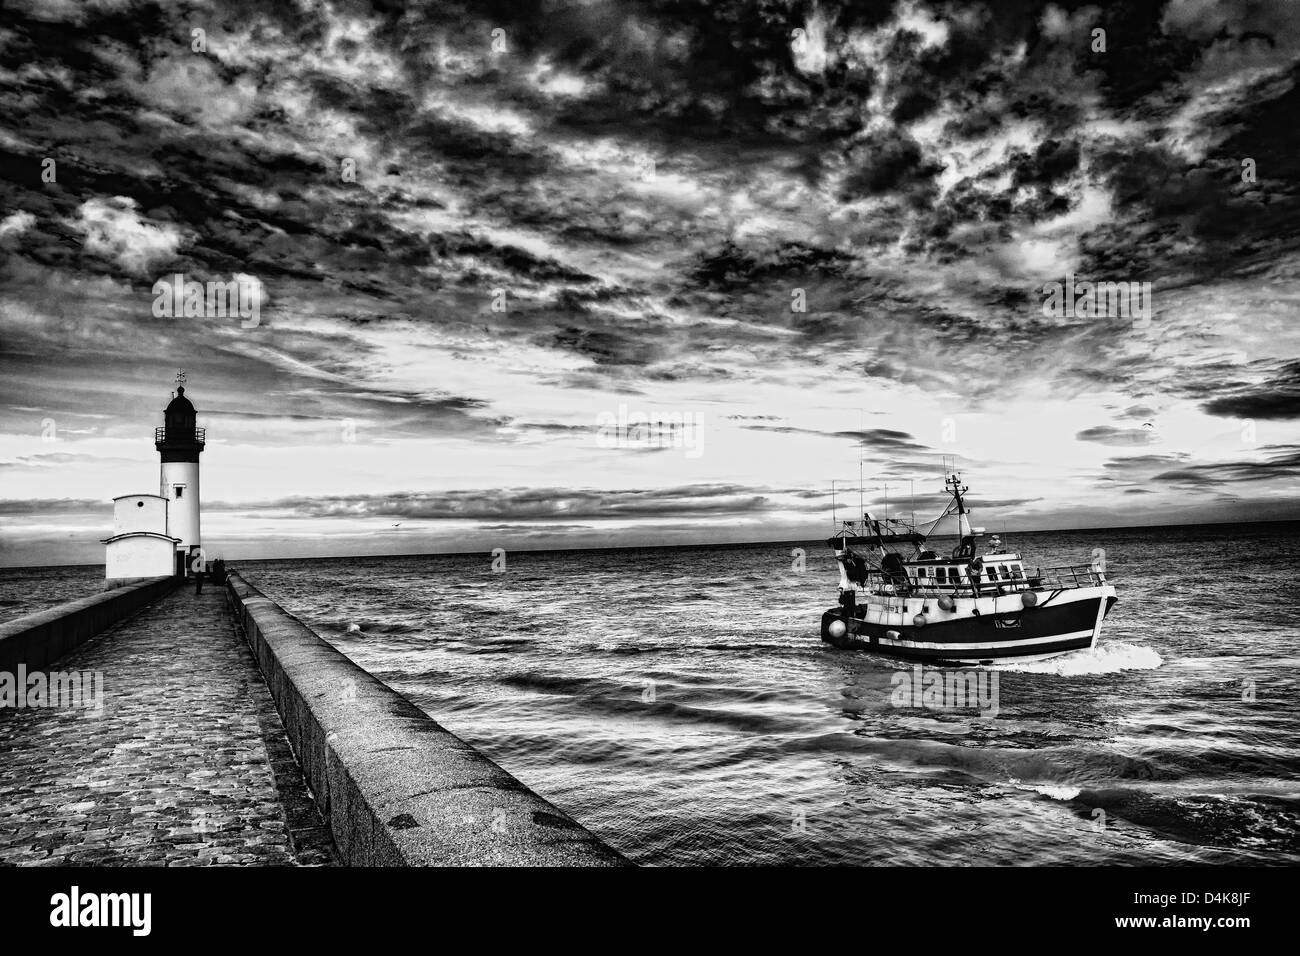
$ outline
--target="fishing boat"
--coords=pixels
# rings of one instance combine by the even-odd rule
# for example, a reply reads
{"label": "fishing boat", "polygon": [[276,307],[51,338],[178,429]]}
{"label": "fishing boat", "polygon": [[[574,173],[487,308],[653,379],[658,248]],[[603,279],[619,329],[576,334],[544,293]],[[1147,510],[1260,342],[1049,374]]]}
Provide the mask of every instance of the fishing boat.
{"label": "fishing boat", "polygon": [[[1002,661],[1043,659],[1095,647],[1104,619],[1117,600],[1115,587],[1106,580],[1104,564],[1029,569],[1019,552],[1003,547],[999,536],[991,536],[984,548],[984,528],[972,528],[966,502],[967,488],[954,470],[945,477],[945,490],[952,498],[925,534],[901,518],[875,518],[865,510],[860,520],[843,521],[828,542],[839,564],[839,604],[822,615],[821,638],[836,647],[866,650],[895,657],[945,664],[986,665]],[[941,520],[952,515],[957,519],[957,545],[942,555],[926,547],[927,539]]]}

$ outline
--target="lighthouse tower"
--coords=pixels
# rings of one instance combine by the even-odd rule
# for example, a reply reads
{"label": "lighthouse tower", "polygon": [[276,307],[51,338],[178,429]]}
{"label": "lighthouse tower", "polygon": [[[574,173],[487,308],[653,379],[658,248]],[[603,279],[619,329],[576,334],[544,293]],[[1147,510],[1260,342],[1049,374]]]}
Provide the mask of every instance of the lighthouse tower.
{"label": "lighthouse tower", "polygon": [[155,430],[155,445],[161,456],[160,496],[168,500],[168,534],[176,540],[178,570],[189,571],[201,548],[200,513],[199,458],[205,446],[205,429],[196,427],[196,410],[185,394],[184,385],[178,385],[175,396],[165,410],[165,424]]}

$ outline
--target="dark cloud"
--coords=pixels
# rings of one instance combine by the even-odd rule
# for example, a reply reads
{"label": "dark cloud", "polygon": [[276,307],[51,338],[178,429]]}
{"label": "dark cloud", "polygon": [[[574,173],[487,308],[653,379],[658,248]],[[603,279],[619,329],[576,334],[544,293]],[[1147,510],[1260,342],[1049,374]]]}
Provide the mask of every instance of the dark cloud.
{"label": "dark cloud", "polygon": [[1300,445],[1270,445],[1260,449],[1261,459],[1248,461],[1190,464],[1154,475],[1152,480],[1179,485],[1201,486],[1278,480],[1293,482],[1300,478]]}
{"label": "dark cloud", "polygon": [[[405,439],[462,443],[457,450],[579,445],[596,410],[627,395],[677,407],[690,395],[759,436],[812,435],[873,452],[879,474],[933,473],[938,453],[919,441],[937,407],[1008,415],[1008,432],[1025,433],[1019,402],[1041,394],[1094,407],[1065,425],[1082,443],[1133,449],[1170,439],[1131,425],[1198,414],[1282,423],[1300,419],[1300,367],[1289,323],[1300,242],[1300,28],[1288,3],[1014,1],[995,4],[505,0],[281,5],[222,0],[197,8],[148,2],[45,5],[11,0],[0,45],[0,93],[7,110],[0,146],[0,388],[7,434],[26,435],[52,409],[69,441],[148,434],[176,365],[190,367],[218,432],[235,447],[335,443],[346,419],[367,451]],[[149,312],[152,279],[176,270],[200,281],[251,273],[268,289],[261,325],[156,319]],[[1158,302],[1154,331],[1109,319],[1046,319],[1038,289],[1066,269],[1097,277],[1152,279]],[[1197,485],[1289,479],[1285,455],[1235,467],[1204,462],[1194,450],[1105,461],[1093,482]],[[633,514],[692,515],[747,506],[766,514],[789,497],[759,488],[615,502]],[[474,506],[452,497],[358,499],[359,513],[400,506],[447,516]],[[870,430],[834,409],[870,406],[878,393],[892,416]],[[285,505],[289,514],[348,513],[350,498]],[[54,458],[14,454],[5,477],[34,473]],[[187,47],[196,16],[210,29],[206,54]],[[512,497],[521,521],[548,505]],[[1089,50],[1093,26],[1107,29],[1107,53]],[[43,159],[57,161],[57,181],[41,181]],[[795,28],[812,38],[802,53],[790,43]],[[489,49],[498,27],[509,49]]]}
{"label": "dark cloud", "polygon": [[943,169],[938,162],[926,159],[920,145],[905,134],[896,131],[891,134],[874,134],[853,146],[846,156],[850,171],[839,189],[841,198],[848,201],[866,196],[892,192],[902,189],[918,203],[932,196],[931,180]]}
{"label": "dark cloud", "polygon": [[1104,463],[1103,468],[1115,472],[1131,472],[1138,470],[1156,468],[1164,468],[1176,463],[1186,460],[1187,456],[1181,453],[1160,455],[1152,454],[1131,456],[1124,458],[1113,458]]}
{"label": "dark cloud", "polygon": [[445,520],[606,520],[688,515],[698,517],[755,514],[777,508],[774,496],[788,494],[785,490],[752,488],[736,485],[694,485],[656,489],[602,490],[591,488],[500,488],[351,496],[298,496],[251,504],[215,503],[209,506],[212,510],[246,510],[295,518],[347,517],[360,518],[403,518]]}
{"label": "dark cloud", "polygon": [[26,500],[0,499],[0,515],[9,516],[26,516],[110,514],[110,499],[84,499],[30,499]]}
{"label": "dark cloud", "polygon": [[916,442],[913,436],[905,432],[887,429],[852,430],[830,432],[791,426],[777,426],[762,424],[751,424],[742,426],[748,430],[771,432],[782,434],[802,434],[850,440],[857,446],[885,452],[925,451],[927,447]]}
{"label": "dark cloud", "polygon": [[1146,405],[1136,405],[1126,408],[1123,412],[1116,414],[1116,418],[1140,421],[1149,421],[1155,418],[1157,413],[1154,408]]}
{"label": "dark cloud", "polygon": [[1079,440],[1114,446],[1135,446],[1151,444],[1160,441],[1154,431],[1141,428],[1116,428],[1112,426],[1095,426],[1078,432],[1075,437]]}
{"label": "dark cloud", "polygon": [[1220,389],[1232,392],[1207,402],[1201,407],[1209,414],[1225,417],[1270,420],[1287,420],[1300,418],[1300,361],[1287,362],[1270,380],[1256,385],[1241,384]]}

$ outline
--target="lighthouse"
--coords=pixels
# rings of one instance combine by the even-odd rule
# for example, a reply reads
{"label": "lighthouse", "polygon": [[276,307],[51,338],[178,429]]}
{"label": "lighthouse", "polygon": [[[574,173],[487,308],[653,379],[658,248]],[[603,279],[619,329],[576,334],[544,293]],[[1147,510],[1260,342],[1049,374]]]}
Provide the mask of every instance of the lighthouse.
{"label": "lighthouse", "polygon": [[113,498],[114,519],[112,535],[100,541],[106,544],[105,574],[110,586],[153,577],[174,575],[183,576],[196,569],[196,563],[202,560],[200,526],[199,459],[205,445],[205,430],[196,426],[196,410],[184,393],[184,371],[178,372],[176,393],[164,411],[164,425],[155,429],[155,446],[161,457],[159,495],[140,493]]}
{"label": "lighthouse", "polygon": [[199,459],[205,445],[205,429],[196,426],[196,410],[185,394],[184,385],[178,385],[175,396],[164,411],[164,425],[155,429],[155,445],[160,454],[160,496],[168,501],[168,533],[176,542],[178,570],[184,573],[201,554]]}

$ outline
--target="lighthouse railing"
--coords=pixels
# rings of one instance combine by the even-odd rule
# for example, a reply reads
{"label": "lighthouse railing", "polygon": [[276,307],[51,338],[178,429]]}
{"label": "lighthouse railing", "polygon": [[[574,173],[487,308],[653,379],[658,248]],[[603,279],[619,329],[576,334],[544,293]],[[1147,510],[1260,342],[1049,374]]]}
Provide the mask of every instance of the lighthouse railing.
{"label": "lighthouse railing", "polygon": [[[160,443],[168,440],[167,430],[165,426],[158,426],[155,430],[155,443]],[[205,443],[205,435],[206,429],[202,427],[194,428],[193,441],[200,443]],[[188,439],[178,436],[173,436],[173,440],[185,441]]]}

